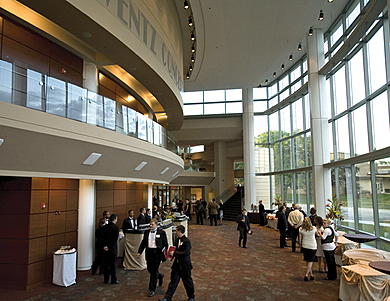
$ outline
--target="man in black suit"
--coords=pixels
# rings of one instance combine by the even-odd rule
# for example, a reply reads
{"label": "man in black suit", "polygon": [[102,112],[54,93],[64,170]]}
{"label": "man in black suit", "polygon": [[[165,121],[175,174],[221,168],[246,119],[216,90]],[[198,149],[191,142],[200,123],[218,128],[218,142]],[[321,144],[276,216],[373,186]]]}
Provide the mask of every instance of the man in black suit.
{"label": "man in black suit", "polygon": [[117,244],[119,233],[119,227],[116,225],[117,221],[117,215],[113,214],[109,218],[109,223],[102,228],[103,229],[104,253],[104,283],[108,284],[108,282],[111,275],[111,284],[118,284],[121,282],[117,279],[116,275],[117,253]]}
{"label": "man in black suit", "polygon": [[288,226],[287,219],[285,214],[286,208],[284,205],[280,205],[277,213],[276,216],[278,220],[277,225],[280,235],[280,248],[284,248],[287,247],[286,240],[286,233]]}
{"label": "man in black suit", "polygon": [[250,224],[249,219],[246,215],[246,209],[242,209],[242,214],[239,214],[237,218],[237,224],[238,222],[237,230],[240,231],[239,241],[239,245],[241,248],[241,240],[243,243],[243,248],[248,248],[246,247],[247,237],[247,233],[250,229]]}
{"label": "man in black suit", "polygon": [[134,217],[134,212],[133,210],[129,210],[128,213],[129,217],[123,220],[122,229],[124,233],[132,232],[129,230],[135,229],[137,224],[137,222],[135,218]]}
{"label": "man in black suit", "polygon": [[262,200],[259,200],[259,224],[260,226],[264,226],[265,224],[265,215],[264,217],[265,209],[263,203],[262,205]]}
{"label": "man in black suit", "polygon": [[140,244],[137,256],[139,258],[143,251],[146,249],[146,253],[147,269],[150,274],[149,287],[149,293],[148,297],[152,297],[154,296],[157,283],[157,280],[159,280],[159,286],[162,286],[164,274],[159,273],[160,262],[166,260],[163,252],[164,247],[167,251],[168,247],[168,243],[167,238],[165,231],[161,229],[157,229],[157,225],[158,223],[156,219],[152,219],[150,222],[150,230],[145,231],[143,239]]}
{"label": "man in black suit", "polygon": [[95,242],[96,256],[94,261],[92,265],[92,275],[96,274],[98,267],[99,269],[99,275],[103,274],[104,266],[104,254],[105,252],[103,248],[104,247],[103,226],[105,226],[105,218],[100,218],[98,227],[95,231],[95,236],[96,240]]}
{"label": "man in black suit", "polygon": [[147,224],[145,215],[146,213],[146,209],[144,208],[140,208],[140,214],[137,219],[137,224],[139,228],[142,225]]}
{"label": "man in black suit", "polygon": [[171,268],[171,280],[165,295],[164,299],[159,299],[159,301],[171,301],[174,294],[181,278],[183,282],[188,298],[188,301],[195,301],[194,286],[193,281],[191,275],[192,265],[190,256],[191,244],[190,240],[184,235],[185,231],[185,227],[183,225],[179,225],[176,229],[176,234],[177,238],[175,242],[176,250],[169,253],[175,258],[175,259],[173,264]]}
{"label": "man in black suit", "polygon": [[151,210],[149,207],[146,211],[145,219],[147,224],[150,223],[151,219],[152,219],[152,215]]}

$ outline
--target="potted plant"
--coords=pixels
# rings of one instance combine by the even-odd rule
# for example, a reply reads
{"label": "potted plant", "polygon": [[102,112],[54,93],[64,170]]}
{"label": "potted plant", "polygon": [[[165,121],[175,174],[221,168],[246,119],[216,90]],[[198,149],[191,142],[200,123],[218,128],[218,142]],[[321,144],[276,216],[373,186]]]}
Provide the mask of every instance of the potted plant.
{"label": "potted plant", "polygon": [[282,205],[283,203],[282,194],[278,195],[280,196],[274,198],[274,202],[271,204],[274,205],[277,207],[278,210],[279,205]]}

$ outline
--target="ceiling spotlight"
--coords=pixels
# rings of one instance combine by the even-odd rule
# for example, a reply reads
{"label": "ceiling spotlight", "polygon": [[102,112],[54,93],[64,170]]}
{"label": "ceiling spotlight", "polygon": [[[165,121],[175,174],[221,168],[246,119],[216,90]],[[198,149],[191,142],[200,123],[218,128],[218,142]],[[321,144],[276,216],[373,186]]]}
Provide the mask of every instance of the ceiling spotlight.
{"label": "ceiling spotlight", "polygon": [[191,40],[194,41],[195,40],[195,36],[193,32],[191,34]]}
{"label": "ceiling spotlight", "polygon": [[194,44],[191,48],[191,52],[194,53],[195,51],[195,49]]}
{"label": "ceiling spotlight", "polygon": [[332,3],[334,1],[332,0],[328,0],[329,3]]}
{"label": "ceiling spotlight", "polygon": [[190,64],[189,69],[191,72],[193,69],[192,64]]}
{"label": "ceiling spotlight", "polygon": [[258,87],[259,88],[263,87],[262,86],[261,83]]}
{"label": "ceiling spotlight", "polygon": [[293,56],[294,55],[290,54],[289,59],[291,62],[293,60]]}
{"label": "ceiling spotlight", "polygon": [[268,79],[266,79],[265,82],[265,84],[268,84]]}
{"label": "ceiling spotlight", "polygon": [[191,17],[189,17],[188,24],[189,26],[193,26],[193,22]]}
{"label": "ceiling spotlight", "polygon": [[299,43],[297,50],[300,51],[302,50],[302,45],[303,44]]}
{"label": "ceiling spotlight", "polygon": [[309,36],[313,36],[313,27],[312,26],[309,30],[308,36],[309,34]]}
{"label": "ceiling spotlight", "polygon": [[273,77],[276,77],[276,72],[274,72],[273,75]]}
{"label": "ceiling spotlight", "polygon": [[188,1],[184,1],[184,9],[188,9],[189,7]]}
{"label": "ceiling spotlight", "polygon": [[322,10],[320,10],[319,18],[317,18],[321,21],[324,20],[324,14]]}
{"label": "ceiling spotlight", "polygon": [[186,77],[188,80],[190,77],[189,72],[187,72]]}
{"label": "ceiling spotlight", "polygon": [[191,62],[193,63],[195,60],[193,54],[191,57]]}
{"label": "ceiling spotlight", "polygon": [[283,63],[281,66],[282,71],[283,70],[285,69],[285,65]]}

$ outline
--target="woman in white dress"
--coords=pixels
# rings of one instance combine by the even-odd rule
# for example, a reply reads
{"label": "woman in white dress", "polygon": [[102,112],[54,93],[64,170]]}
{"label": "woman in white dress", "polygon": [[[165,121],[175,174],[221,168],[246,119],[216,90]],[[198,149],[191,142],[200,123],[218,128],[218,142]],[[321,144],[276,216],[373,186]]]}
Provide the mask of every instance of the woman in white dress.
{"label": "woman in white dress", "polygon": [[[316,254],[319,265],[319,272],[322,273],[327,272],[327,267],[325,258],[321,241],[321,236],[317,236],[316,234],[317,247],[317,251]],[[323,220],[320,216],[316,216],[315,219],[317,231],[322,234],[324,230],[322,224],[323,224]],[[323,263],[323,269],[322,266],[322,261]]]}
{"label": "woman in white dress", "polygon": [[308,281],[310,275],[310,280],[314,280],[312,269],[313,262],[316,260],[316,255],[317,245],[315,235],[317,231],[316,227],[312,226],[312,224],[309,218],[306,216],[299,230],[299,243],[301,247],[302,252],[304,255],[304,259],[307,263],[307,267],[306,274],[303,281]]}

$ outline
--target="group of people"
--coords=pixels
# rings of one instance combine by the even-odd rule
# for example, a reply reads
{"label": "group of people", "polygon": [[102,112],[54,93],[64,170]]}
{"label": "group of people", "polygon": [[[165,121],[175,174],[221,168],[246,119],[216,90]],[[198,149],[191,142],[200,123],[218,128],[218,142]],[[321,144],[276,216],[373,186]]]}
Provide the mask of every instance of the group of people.
{"label": "group of people", "polygon": [[[160,263],[166,261],[166,253],[169,247],[166,234],[164,230],[158,228],[158,219],[152,216],[158,217],[159,213],[154,209],[152,214],[150,209],[141,208],[139,217],[135,219],[133,210],[128,211],[129,217],[123,220],[122,228],[125,233],[137,228],[137,225],[143,225],[148,221],[150,228],[145,231],[143,238],[139,246],[137,255],[138,259],[144,251],[147,265],[147,269],[150,275],[148,297],[154,297],[157,285],[157,281],[160,288],[163,284],[164,274],[159,272]],[[117,244],[119,236],[119,228],[116,224],[118,220],[115,214],[110,215],[109,211],[103,211],[103,217],[99,221],[99,225],[95,232],[96,240],[96,257],[92,267],[92,274],[95,275],[99,267],[99,275],[104,274],[104,283],[108,283],[111,277],[111,284],[118,284],[122,282],[117,279],[116,273],[117,259]],[[195,301],[194,286],[191,274],[192,266],[190,255],[191,247],[191,242],[185,235],[185,228],[182,224],[176,227],[176,239],[174,243],[175,251],[170,251],[168,255],[175,259],[171,268],[171,279],[164,297],[161,301],[170,301],[175,292],[181,278],[182,279],[189,301]]]}
{"label": "group of people", "polygon": [[223,203],[221,199],[219,200],[217,204],[214,198],[210,201],[208,205],[206,201],[205,200],[201,198],[200,200],[196,201],[194,210],[195,210],[198,225],[203,225],[203,218],[207,218],[207,208],[210,221],[210,226],[216,225],[222,225],[223,217]]}
{"label": "group of people", "polygon": [[286,242],[286,237],[291,237],[291,242],[292,252],[296,252],[296,243],[298,242],[305,261],[307,262],[307,268],[304,281],[314,280],[312,269],[313,262],[319,261],[319,272],[327,272],[327,280],[335,280],[337,277],[336,263],[334,253],[338,239],[338,233],[333,229],[331,220],[322,218],[316,214],[316,210],[313,206],[310,211],[311,216],[307,217],[300,205],[294,204],[288,211],[285,203],[279,206],[279,209],[276,215],[278,222],[277,226],[280,233],[280,248],[284,248],[289,247]]}

